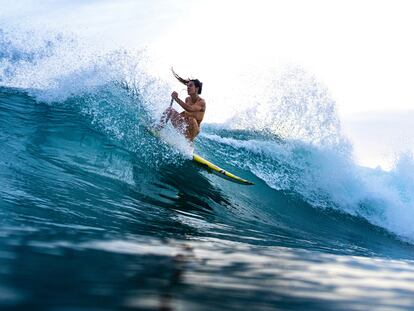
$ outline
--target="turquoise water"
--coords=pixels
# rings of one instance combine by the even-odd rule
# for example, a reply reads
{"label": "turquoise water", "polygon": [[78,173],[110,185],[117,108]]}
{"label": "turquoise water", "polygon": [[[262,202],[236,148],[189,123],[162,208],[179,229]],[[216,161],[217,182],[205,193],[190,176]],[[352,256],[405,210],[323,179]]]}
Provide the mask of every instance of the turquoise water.
{"label": "turquoise water", "polygon": [[[414,307],[413,204],[413,159],[407,154],[389,171],[360,167],[352,158],[352,148],[341,135],[340,125],[331,100],[326,100],[324,90],[313,80],[300,75],[299,91],[287,88],[298,76],[297,72],[282,76],[282,87],[289,89],[282,95],[285,122],[278,128],[272,123],[281,114],[267,115],[262,129],[250,126],[247,120],[218,123],[205,122],[195,144],[196,152],[225,169],[254,182],[255,186],[243,186],[226,181],[195,166],[189,159],[188,147],[182,137],[169,128],[164,131],[175,147],[166,144],[148,134],[146,128],[154,122],[168,102],[169,89],[164,82],[153,78],[132,59],[131,54],[117,51],[95,57],[86,56],[73,38],[56,35],[30,41],[30,34],[1,29],[0,37],[0,310],[237,310],[244,308],[255,310],[410,310]],[[61,56],[73,54],[78,61],[67,64]],[[294,107],[309,107],[306,117]],[[305,125],[319,133],[300,132]],[[124,68],[136,68],[133,73]]]}

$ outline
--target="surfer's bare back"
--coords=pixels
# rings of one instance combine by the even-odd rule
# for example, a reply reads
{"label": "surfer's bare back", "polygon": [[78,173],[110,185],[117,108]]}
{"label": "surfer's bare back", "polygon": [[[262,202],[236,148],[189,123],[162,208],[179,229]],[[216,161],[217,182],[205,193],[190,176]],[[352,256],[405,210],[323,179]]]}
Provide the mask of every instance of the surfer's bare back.
{"label": "surfer's bare back", "polygon": [[174,75],[177,79],[179,81],[187,86],[187,92],[189,96],[183,101],[178,97],[178,93],[174,91],[171,95],[172,99],[178,103],[184,110],[183,112],[179,113],[174,109],[171,106],[165,110],[161,118],[160,125],[163,126],[168,122],[169,118],[173,126],[178,130],[184,134],[189,141],[193,141],[200,131],[200,125],[203,119],[205,113],[206,105],[205,101],[200,96],[202,89],[202,83],[197,79],[184,79],[179,76],[173,71]]}

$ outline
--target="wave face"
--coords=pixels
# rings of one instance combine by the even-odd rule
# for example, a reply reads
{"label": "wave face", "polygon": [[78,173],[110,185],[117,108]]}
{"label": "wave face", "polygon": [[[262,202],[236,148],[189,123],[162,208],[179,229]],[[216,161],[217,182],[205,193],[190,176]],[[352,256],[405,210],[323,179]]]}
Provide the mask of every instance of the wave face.
{"label": "wave face", "polygon": [[[2,25],[0,32],[0,143],[0,307],[13,310],[70,308],[79,309],[238,309],[248,306],[255,309],[358,309],[377,306],[408,310],[414,305],[412,280],[414,276],[413,252],[414,161],[410,154],[401,155],[391,171],[361,167],[354,162],[351,145],[343,135],[334,102],[325,87],[303,69],[289,67],[265,76],[272,87],[253,108],[237,110],[221,123],[207,118],[195,143],[196,152],[221,167],[256,183],[250,188],[229,182],[196,167],[190,160],[191,151],[184,138],[168,126],[162,134],[169,144],[151,135],[148,130],[158,119],[169,100],[170,82],[153,74],[151,57],[147,50],[95,45],[75,32],[59,30],[41,32],[30,28]],[[212,95],[211,113],[218,112]]]}

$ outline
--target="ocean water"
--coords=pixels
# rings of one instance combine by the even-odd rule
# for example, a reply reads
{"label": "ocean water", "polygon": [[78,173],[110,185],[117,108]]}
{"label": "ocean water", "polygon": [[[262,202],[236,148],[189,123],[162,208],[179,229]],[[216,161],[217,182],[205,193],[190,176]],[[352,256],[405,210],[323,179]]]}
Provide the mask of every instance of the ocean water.
{"label": "ocean water", "polygon": [[[311,74],[296,66],[263,73],[265,84],[272,85],[272,92],[263,92],[250,109],[233,109],[236,113],[214,118],[218,111],[217,98],[226,98],[226,94],[212,95],[205,80],[207,108],[206,119],[194,146],[197,153],[229,171],[254,182],[255,186],[243,186],[224,180],[197,167],[189,160],[190,148],[181,136],[168,127],[164,133],[173,146],[151,136],[146,129],[155,123],[168,103],[174,81],[154,73],[158,65],[145,48],[124,47],[120,44],[91,44],[91,38],[97,38],[92,26],[79,32],[83,25],[70,30],[57,25],[40,31],[40,20],[18,24],[11,20],[23,7],[14,5],[0,26],[0,310],[237,310],[244,308],[259,310],[411,310],[414,306],[414,209],[414,159],[410,153],[402,153],[389,171],[360,166],[354,159],[352,145],[343,133],[335,104],[327,88]],[[59,16],[56,3],[44,2],[51,11],[48,16]],[[90,12],[91,8],[75,3],[64,10],[80,9]],[[147,36],[141,35],[144,42],[152,41]],[[107,9],[91,1],[101,11]],[[31,16],[38,11],[29,6]],[[245,76],[238,81],[244,87]],[[182,13],[166,10],[171,15]],[[126,9],[133,4],[125,2]]]}

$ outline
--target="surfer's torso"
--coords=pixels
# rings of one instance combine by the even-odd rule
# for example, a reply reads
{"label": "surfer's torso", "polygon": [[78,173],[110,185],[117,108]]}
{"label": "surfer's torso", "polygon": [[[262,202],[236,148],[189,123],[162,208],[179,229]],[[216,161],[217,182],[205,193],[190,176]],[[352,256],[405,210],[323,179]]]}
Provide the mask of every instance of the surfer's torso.
{"label": "surfer's torso", "polygon": [[197,98],[196,102],[191,101],[191,97],[187,97],[185,100],[186,103],[191,106],[195,105],[199,103],[204,103],[204,104],[200,106],[204,107],[204,108],[199,110],[200,111],[191,111],[193,112],[188,111],[184,111],[180,113],[182,117],[186,118],[187,119],[195,119],[196,122],[199,127],[204,117],[205,112],[205,105],[204,99],[203,99],[200,97]]}

